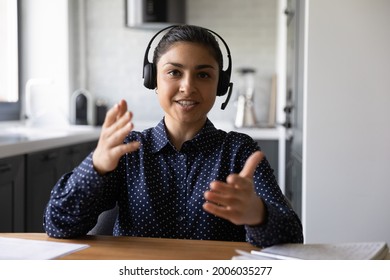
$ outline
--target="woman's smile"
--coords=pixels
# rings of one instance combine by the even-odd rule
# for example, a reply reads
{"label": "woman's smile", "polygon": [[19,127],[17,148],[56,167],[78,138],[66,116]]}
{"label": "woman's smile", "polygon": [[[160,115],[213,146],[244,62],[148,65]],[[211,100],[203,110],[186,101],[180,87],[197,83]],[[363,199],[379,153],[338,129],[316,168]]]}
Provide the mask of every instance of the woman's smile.
{"label": "woman's smile", "polygon": [[190,109],[194,107],[198,104],[200,103],[192,100],[178,100],[174,102],[178,103],[177,104],[185,109]]}

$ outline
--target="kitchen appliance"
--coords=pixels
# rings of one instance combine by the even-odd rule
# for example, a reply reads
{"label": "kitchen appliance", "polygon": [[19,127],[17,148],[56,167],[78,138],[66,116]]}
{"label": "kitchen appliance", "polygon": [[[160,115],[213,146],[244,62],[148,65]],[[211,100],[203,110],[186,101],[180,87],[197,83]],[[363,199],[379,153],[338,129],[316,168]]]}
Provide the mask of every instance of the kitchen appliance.
{"label": "kitchen appliance", "polygon": [[253,127],[257,125],[256,116],[254,110],[254,99],[255,87],[254,76],[256,71],[252,68],[239,68],[238,71],[241,77],[238,89],[238,95],[236,103],[237,107],[235,122],[235,127],[239,128],[246,127]]}
{"label": "kitchen appliance", "polygon": [[102,99],[98,99],[96,102],[95,107],[95,125],[98,126],[102,126],[104,122],[107,111],[108,110],[107,103],[106,101]]}
{"label": "kitchen appliance", "polygon": [[92,99],[90,94],[87,90],[83,89],[80,89],[75,91],[72,95],[71,106],[71,121],[73,124],[80,125],[86,125],[91,124],[92,110]]}

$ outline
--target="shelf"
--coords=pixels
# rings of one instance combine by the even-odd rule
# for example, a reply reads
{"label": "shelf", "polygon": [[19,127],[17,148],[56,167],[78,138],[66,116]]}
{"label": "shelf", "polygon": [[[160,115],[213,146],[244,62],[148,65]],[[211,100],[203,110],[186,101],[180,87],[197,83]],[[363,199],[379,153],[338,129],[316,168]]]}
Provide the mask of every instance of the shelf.
{"label": "shelf", "polygon": [[230,123],[220,122],[222,123],[215,122],[217,123],[214,123],[215,127],[223,130],[228,132],[231,131],[235,131],[246,134],[250,136],[255,140],[279,140],[279,137],[280,133],[278,128],[261,128],[257,127],[239,128],[234,127],[234,125]]}

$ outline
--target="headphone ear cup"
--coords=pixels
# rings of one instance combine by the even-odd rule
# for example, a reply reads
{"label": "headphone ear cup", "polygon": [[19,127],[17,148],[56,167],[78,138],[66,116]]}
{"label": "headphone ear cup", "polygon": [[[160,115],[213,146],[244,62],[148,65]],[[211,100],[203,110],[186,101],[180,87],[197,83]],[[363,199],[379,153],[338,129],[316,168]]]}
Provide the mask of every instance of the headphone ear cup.
{"label": "headphone ear cup", "polygon": [[220,73],[219,82],[218,80],[217,96],[221,96],[225,95],[228,89],[230,81],[230,74],[225,71],[221,71]]}
{"label": "headphone ear cup", "polygon": [[155,89],[157,85],[156,78],[156,73],[155,68],[153,63],[148,63],[144,65],[143,75],[144,77],[144,86],[149,89]]}

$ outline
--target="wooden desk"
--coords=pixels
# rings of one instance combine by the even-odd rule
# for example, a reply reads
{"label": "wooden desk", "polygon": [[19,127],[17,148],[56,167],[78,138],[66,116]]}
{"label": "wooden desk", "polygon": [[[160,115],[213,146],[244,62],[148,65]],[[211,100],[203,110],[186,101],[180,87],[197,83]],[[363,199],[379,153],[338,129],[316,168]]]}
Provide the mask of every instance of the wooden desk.
{"label": "wooden desk", "polygon": [[211,241],[199,240],[165,239],[159,238],[129,237],[97,236],[87,236],[75,239],[56,239],[48,237],[45,233],[0,233],[0,237],[7,237],[40,240],[85,244],[89,245],[92,247],[65,256],[60,259],[83,260],[81,259],[92,260],[96,260],[100,259],[107,260],[145,260],[149,259],[158,260],[218,260],[230,259],[237,254],[234,249],[239,249],[249,251],[256,248],[249,244],[244,242]]}

